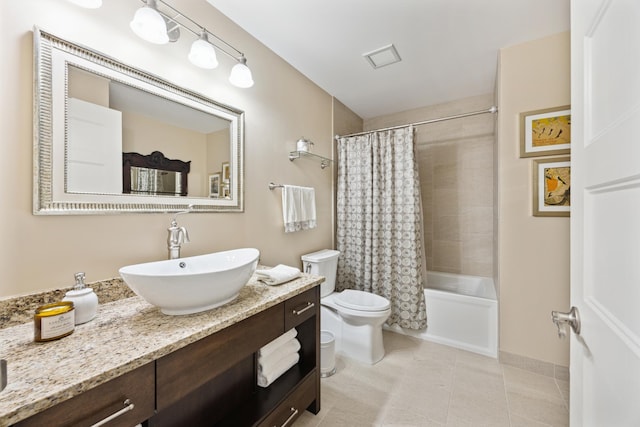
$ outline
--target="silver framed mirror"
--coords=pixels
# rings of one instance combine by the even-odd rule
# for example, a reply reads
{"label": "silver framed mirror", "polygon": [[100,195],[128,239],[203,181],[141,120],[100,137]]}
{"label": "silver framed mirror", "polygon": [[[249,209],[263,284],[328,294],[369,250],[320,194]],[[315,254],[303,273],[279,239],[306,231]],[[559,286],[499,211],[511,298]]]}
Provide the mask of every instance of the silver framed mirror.
{"label": "silver framed mirror", "polygon": [[[175,212],[188,209],[194,212],[243,212],[244,205],[244,112],[173,84],[147,72],[137,69],[91,49],[70,42],[34,27],[34,177],[33,212],[38,215],[97,214],[128,212]],[[178,179],[180,191],[131,191],[131,180],[141,180],[138,167],[125,169],[125,163],[131,159],[131,152],[144,158],[160,155],[163,160],[189,165]],[[229,171],[225,186],[229,191],[217,194],[210,192],[210,177],[221,172],[225,166]],[[166,175],[175,169],[152,165],[143,177]],[[137,175],[122,177],[124,171]]]}

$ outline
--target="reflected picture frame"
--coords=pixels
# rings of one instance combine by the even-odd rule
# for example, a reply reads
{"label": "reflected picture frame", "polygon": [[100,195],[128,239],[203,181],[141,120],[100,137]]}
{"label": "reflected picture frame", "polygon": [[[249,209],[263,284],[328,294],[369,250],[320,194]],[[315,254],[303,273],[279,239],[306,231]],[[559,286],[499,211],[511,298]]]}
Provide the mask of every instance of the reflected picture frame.
{"label": "reflected picture frame", "polygon": [[230,167],[229,162],[223,162],[222,165],[221,170],[222,168],[222,180],[226,182],[228,182],[230,178]]}
{"label": "reflected picture frame", "polygon": [[541,159],[533,160],[533,216],[540,217],[566,217],[570,216],[571,199],[570,200],[571,178],[571,166],[569,157],[557,157],[559,158]]}
{"label": "reflected picture frame", "polygon": [[220,198],[221,176],[220,172],[213,174],[209,175],[209,197],[212,198]]}
{"label": "reflected picture frame", "polygon": [[520,113],[520,158],[569,154],[571,141],[571,111],[570,106],[563,106]]}

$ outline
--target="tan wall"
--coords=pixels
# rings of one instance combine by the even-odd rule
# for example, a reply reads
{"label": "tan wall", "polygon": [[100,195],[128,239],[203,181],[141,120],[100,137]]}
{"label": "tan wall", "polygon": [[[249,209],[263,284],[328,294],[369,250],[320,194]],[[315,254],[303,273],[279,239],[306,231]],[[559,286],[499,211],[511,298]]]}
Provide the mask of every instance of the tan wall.
{"label": "tan wall", "polygon": [[[332,98],[326,93],[202,0],[183,0],[179,9],[243,51],[254,74],[255,87],[239,90],[228,83],[228,74],[233,64],[225,55],[219,55],[221,65],[214,71],[201,70],[191,65],[186,58],[192,37],[184,31],[180,42],[164,46],[152,45],[137,38],[127,26],[140,2],[108,1],[98,10],[81,9],[66,1],[22,0],[18,2],[0,2],[0,30],[3,42],[3,59],[0,64],[0,100],[3,155],[0,159],[0,222],[3,226],[0,260],[0,297],[72,285],[74,272],[85,270],[88,282],[113,277],[122,265],[166,258],[166,230],[172,216],[168,214],[125,214],[101,216],[33,216],[32,211],[32,98],[32,29],[34,24],[69,41],[75,41],[157,75],[184,87],[245,111],[245,184],[245,213],[192,214],[180,217],[180,224],[188,228],[191,240],[183,249],[184,256],[246,246],[257,247],[261,252],[261,262],[268,265],[282,263],[300,266],[300,254],[332,246],[332,171],[320,168],[319,163],[306,159],[289,162],[287,155],[301,135],[315,141],[315,152],[332,157]],[[280,191],[268,191],[268,181],[316,187],[319,227],[313,230],[287,234],[283,232]]]}
{"label": "tan wall", "polygon": [[[334,97],[333,102],[333,131],[334,137],[363,131],[363,119],[356,114]],[[333,206],[334,219],[333,248],[336,244],[335,240],[336,230],[336,216],[335,212],[336,206],[335,194],[334,193]],[[334,143],[333,154],[333,159],[337,161],[337,145]],[[334,168],[333,174],[334,183],[337,182],[337,168]]]}
{"label": "tan wall", "polygon": [[105,78],[86,72],[75,67],[69,67],[68,70],[69,75],[68,80],[68,97],[79,99],[109,108],[109,102],[110,98],[109,89],[109,80]]}
{"label": "tan wall", "polygon": [[550,311],[569,309],[569,218],[532,217],[532,159],[519,158],[519,136],[518,119],[521,112],[570,104],[570,33],[562,33],[550,37],[502,49],[499,61],[498,100],[499,107],[498,144],[499,201],[498,206],[499,241],[500,323],[500,351],[565,366],[569,363],[568,341],[559,341],[555,327],[550,320]]}
{"label": "tan wall", "polygon": [[[493,177],[493,154],[495,141],[494,126],[495,116],[490,113],[476,116],[440,122],[417,127],[416,138],[424,216],[424,231],[428,270],[493,277]],[[494,104],[494,96],[490,94],[463,99],[444,104],[416,109],[366,120],[363,126],[369,130],[421,121],[487,109]]]}
{"label": "tan wall", "polygon": [[335,135],[343,135],[351,133],[359,132],[363,130],[363,119],[356,114],[338,100],[334,98],[333,103],[333,126]]}

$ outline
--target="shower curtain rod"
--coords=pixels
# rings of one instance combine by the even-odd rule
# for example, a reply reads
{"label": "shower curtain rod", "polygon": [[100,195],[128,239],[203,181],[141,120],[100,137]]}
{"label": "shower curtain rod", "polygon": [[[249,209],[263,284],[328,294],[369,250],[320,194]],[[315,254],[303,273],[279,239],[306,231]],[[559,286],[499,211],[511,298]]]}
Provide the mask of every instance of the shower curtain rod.
{"label": "shower curtain rod", "polygon": [[461,114],[438,118],[423,121],[402,125],[366,131],[344,135],[336,135],[335,138],[336,139],[343,137],[347,137],[363,135],[368,133],[380,131],[384,131],[398,129],[403,128],[409,126],[415,126],[428,124],[455,119],[473,116],[482,114],[491,113],[496,113],[499,109],[495,106],[491,106],[490,108],[483,110]]}

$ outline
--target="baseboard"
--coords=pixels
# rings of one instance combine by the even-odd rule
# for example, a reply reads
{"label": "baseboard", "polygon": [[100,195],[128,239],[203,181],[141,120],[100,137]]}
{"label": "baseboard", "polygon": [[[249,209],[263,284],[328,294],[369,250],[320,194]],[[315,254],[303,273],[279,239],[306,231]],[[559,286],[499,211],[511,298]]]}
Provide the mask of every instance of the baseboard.
{"label": "baseboard", "polygon": [[552,363],[510,353],[503,351],[499,351],[499,359],[500,363],[546,376],[560,380],[567,381],[569,380],[569,368],[564,366],[556,365]]}

